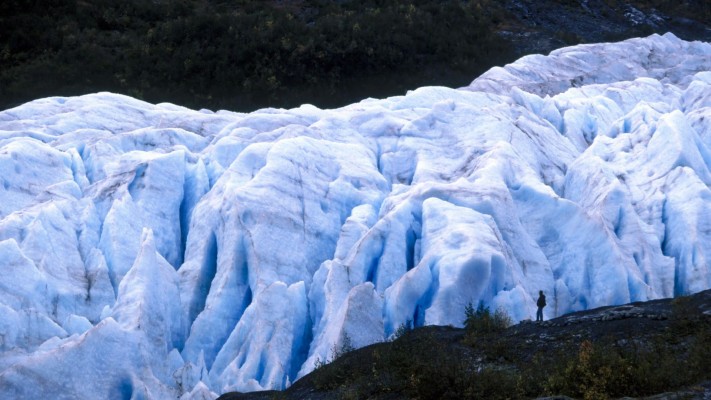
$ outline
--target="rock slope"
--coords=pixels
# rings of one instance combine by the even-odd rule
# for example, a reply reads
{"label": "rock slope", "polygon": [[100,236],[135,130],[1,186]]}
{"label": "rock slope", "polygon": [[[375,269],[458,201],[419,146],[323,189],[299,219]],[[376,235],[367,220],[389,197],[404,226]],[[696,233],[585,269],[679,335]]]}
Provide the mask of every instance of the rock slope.
{"label": "rock slope", "polygon": [[[401,382],[402,378],[418,374],[417,363],[437,363],[446,360],[440,374],[432,379],[445,381],[457,374],[477,377],[482,371],[519,372],[528,380],[531,374],[542,375],[544,381],[574,363],[580,363],[579,353],[588,343],[598,347],[599,351],[622,354],[636,354],[638,364],[643,362],[645,351],[670,352],[654,361],[667,361],[676,358],[687,364],[677,371],[671,370],[651,375],[656,371],[648,371],[648,379],[681,375],[682,386],[665,386],[659,382],[651,383],[649,388],[636,386],[637,382],[630,378],[622,395],[645,391],[644,399],[666,400],[687,399],[708,399],[711,394],[711,373],[704,371],[700,382],[693,380],[690,362],[688,353],[709,342],[708,329],[711,323],[711,289],[687,297],[638,302],[571,313],[540,323],[527,320],[492,335],[481,335],[472,340],[466,330],[452,327],[425,327],[406,333],[392,342],[380,343],[348,353],[308,375],[286,390],[245,393],[225,393],[218,400],[303,399],[317,400],[334,398],[405,399],[413,397],[413,382]],[[453,393],[432,393],[431,398],[481,398],[480,393],[463,393],[455,379]],[[511,398],[511,382],[498,382],[505,385],[494,386],[486,398]],[[422,342],[436,349],[435,360],[427,359]],[[668,368],[670,364],[653,364],[652,369],[657,370]],[[520,393],[514,398],[534,398],[536,394]],[[544,399],[571,399],[562,393]],[[494,380],[495,375],[479,375],[481,379]],[[598,393],[598,397],[613,398],[607,393]],[[614,370],[614,374],[623,375],[626,371]],[[455,370],[458,365],[463,365],[463,371]],[[605,369],[589,371],[600,374]],[[512,384],[526,387],[519,381]],[[651,385],[661,389],[655,392]],[[371,371],[379,371],[375,377]]]}

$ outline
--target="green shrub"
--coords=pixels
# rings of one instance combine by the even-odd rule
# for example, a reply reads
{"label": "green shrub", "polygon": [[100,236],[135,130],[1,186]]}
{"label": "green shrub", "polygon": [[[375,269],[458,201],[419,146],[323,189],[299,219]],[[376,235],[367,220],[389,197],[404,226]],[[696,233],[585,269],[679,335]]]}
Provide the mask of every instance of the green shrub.
{"label": "green shrub", "polygon": [[407,319],[407,321],[399,325],[397,329],[394,333],[392,337],[392,340],[396,340],[402,337],[408,332],[410,332],[413,328],[412,320]]}
{"label": "green shrub", "polygon": [[541,368],[541,364],[522,372],[522,375],[536,375],[535,369],[546,371],[544,375],[538,373],[538,379],[544,382],[543,387],[536,387],[529,382],[527,390],[530,393],[554,395],[562,394],[588,400],[614,398],[626,396],[646,396],[683,387],[711,377],[710,364],[708,360],[711,355],[711,342],[702,337],[688,338],[690,346],[688,354],[661,338],[644,348],[634,346],[622,348],[608,343],[594,343],[590,341],[583,341],[576,353],[546,358],[547,368]]}
{"label": "green shrub", "polygon": [[551,393],[571,395],[586,400],[605,400],[609,398],[609,390],[613,380],[618,379],[626,371],[624,360],[613,354],[601,352],[589,341],[584,341],[581,345],[576,357],[570,358],[564,365],[562,369],[549,376],[545,384],[546,392]]}
{"label": "green shrub", "polygon": [[320,390],[331,390],[342,386],[343,382],[347,382],[347,373],[337,368],[324,368],[329,364],[339,359],[346,354],[356,349],[352,345],[350,337],[346,334],[344,334],[342,340],[341,346],[339,347],[334,343],[331,349],[331,357],[324,360],[317,358],[314,364],[314,370],[318,371],[314,380],[315,387]]}
{"label": "green shrub", "polygon": [[465,315],[464,326],[468,336],[475,336],[484,334],[497,333],[503,331],[512,325],[512,318],[502,309],[498,309],[492,314],[489,308],[484,306],[483,302],[480,302],[476,310],[475,310],[470,302],[465,308]]}
{"label": "green shrub", "polygon": [[344,333],[342,340],[341,346],[337,348],[335,344],[333,345],[332,350],[332,360],[335,360],[350,352],[354,350],[350,336]]}
{"label": "green shrub", "polygon": [[330,363],[338,359],[344,355],[354,350],[350,336],[344,333],[342,341],[340,348],[334,343],[331,349],[331,353],[330,358],[323,360],[317,358],[314,364],[316,370],[317,369],[321,368]]}

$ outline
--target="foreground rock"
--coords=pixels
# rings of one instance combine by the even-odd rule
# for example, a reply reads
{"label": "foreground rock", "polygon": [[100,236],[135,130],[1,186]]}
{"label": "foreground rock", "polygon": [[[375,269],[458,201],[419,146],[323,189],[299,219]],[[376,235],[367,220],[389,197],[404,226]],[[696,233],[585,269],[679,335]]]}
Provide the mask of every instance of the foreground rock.
{"label": "foreground rock", "polygon": [[[711,360],[700,365],[699,382],[694,381],[689,352],[694,351],[696,345],[711,345],[709,334],[711,326],[711,289],[689,297],[641,302],[568,314],[542,323],[524,321],[511,327],[500,333],[472,339],[464,329],[430,326],[412,331],[392,342],[378,344],[348,353],[308,375],[283,392],[226,393],[219,400],[299,399],[363,398],[398,399],[414,398],[412,383],[392,372],[402,368],[403,359],[385,355],[402,351],[413,365],[435,363],[440,360],[428,359],[418,341],[427,343],[441,353],[451,355],[447,367],[459,368],[472,375],[489,370],[531,372],[527,367],[544,369],[542,376],[549,378],[555,374],[555,366],[548,362],[582,362],[577,354],[589,344],[624,354],[632,354],[642,349],[670,351],[682,362],[690,362],[685,369],[661,371],[664,376],[677,376],[680,386],[649,388],[644,394],[644,399],[708,399],[711,394]],[[430,394],[436,397],[477,398],[476,393],[458,393],[454,387]],[[506,398],[510,388],[502,386],[491,389],[486,398]],[[431,379],[446,381],[452,374],[447,368],[442,368]],[[540,399],[568,399],[567,392],[554,396],[541,396]],[[628,394],[637,392],[641,389],[631,380]],[[656,370],[668,368],[671,364],[650,365]],[[711,353],[711,348],[706,348],[697,356],[706,357]],[[537,396],[521,392],[518,397],[531,398]],[[494,379],[492,375],[481,375],[479,379]],[[462,383],[451,381],[452,387]],[[615,375],[625,372],[612,370]],[[606,398],[605,393],[597,393]]]}

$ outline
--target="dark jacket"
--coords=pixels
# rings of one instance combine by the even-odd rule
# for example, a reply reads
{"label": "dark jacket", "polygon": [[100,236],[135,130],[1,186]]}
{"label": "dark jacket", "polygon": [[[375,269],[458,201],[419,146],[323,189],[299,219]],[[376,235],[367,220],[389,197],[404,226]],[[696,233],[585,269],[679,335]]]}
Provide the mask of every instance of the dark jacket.
{"label": "dark jacket", "polygon": [[537,302],[537,306],[540,307],[545,307],[546,305],[546,300],[545,295],[541,294],[538,299]]}

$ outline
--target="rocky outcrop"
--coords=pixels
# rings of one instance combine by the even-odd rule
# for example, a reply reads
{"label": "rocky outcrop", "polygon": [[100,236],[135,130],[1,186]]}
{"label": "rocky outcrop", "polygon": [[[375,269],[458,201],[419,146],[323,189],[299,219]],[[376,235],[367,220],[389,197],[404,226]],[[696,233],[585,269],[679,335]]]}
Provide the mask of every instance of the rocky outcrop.
{"label": "rocky outcrop", "polygon": [[[330,370],[343,371],[356,376],[361,368],[377,371],[372,356],[378,353],[380,358],[391,348],[408,341],[413,342],[423,338],[434,338],[439,349],[453,355],[454,363],[463,363],[469,371],[479,371],[489,368],[505,370],[533,363],[535,358],[543,354],[554,354],[572,349],[576,351],[583,342],[600,343],[612,343],[620,351],[663,345],[681,352],[688,351],[687,345],[696,335],[704,333],[693,330],[699,327],[711,327],[711,289],[688,297],[633,303],[572,313],[540,323],[528,320],[512,326],[496,337],[482,339],[473,345],[467,343],[465,330],[455,328],[430,326],[418,329],[392,342],[379,344],[356,350],[298,381],[284,392],[226,393],[217,400],[300,399],[326,399],[360,390],[355,381],[345,385],[340,382],[334,385],[323,381],[323,376],[338,377],[338,373]],[[668,387],[660,393],[643,399],[665,400],[680,399],[705,400],[711,398],[711,374],[707,374],[706,380],[681,387]],[[368,398],[404,399],[409,397],[404,393],[365,393]],[[537,398],[540,400],[562,400],[572,398],[564,395]],[[688,371],[667,371],[671,374],[683,374]],[[319,387],[335,387],[335,389],[319,390]],[[417,352],[412,352],[412,358],[418,357]],[[394,370],[398,365],[390,365]]]}

